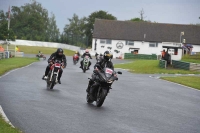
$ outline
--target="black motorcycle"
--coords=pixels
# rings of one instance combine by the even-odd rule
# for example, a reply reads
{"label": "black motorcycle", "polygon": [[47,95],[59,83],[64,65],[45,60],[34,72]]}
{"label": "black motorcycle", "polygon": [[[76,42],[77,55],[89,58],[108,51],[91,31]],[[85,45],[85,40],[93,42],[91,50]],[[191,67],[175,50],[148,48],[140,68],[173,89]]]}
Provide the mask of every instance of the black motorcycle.
{"label": "black motorcycle", "polygon": [[106,97],[109,92],[110,89],[112,89],[111,87],[112,83],[116,80],[118,80],[117,74],[121,74],[123,73],[119,71],[117,72],[116,72],[109,68],[103,68],[105,69],[98,70],[94,70],[94,74],[95,72],[98,76],[97,80],[94,82],[100,85],[99,86],[97,90],[96,88],[93,92],[92,96],[91,97],[89,92],[87,92],[87,96],[86,99],[88,103],[94,103],[92,102],[96,101],[96,105],[97,107],[101,107],[103,104]]}

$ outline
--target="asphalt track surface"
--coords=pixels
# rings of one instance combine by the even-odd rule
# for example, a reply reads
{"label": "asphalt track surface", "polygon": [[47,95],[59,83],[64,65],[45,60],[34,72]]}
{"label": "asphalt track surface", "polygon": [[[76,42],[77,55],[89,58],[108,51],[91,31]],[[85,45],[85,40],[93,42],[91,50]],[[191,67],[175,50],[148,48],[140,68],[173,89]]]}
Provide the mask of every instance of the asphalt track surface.
{"label": "asphalt track surface", "polygon": [[[123,75],[119,75],[119,81],[114,82],[113,86],[102,107],[100,108],[96,107],[95,104],[87,104],[86,101],[86,92],[85,92],[88,82],[87,78],[91,76],[93,68],[85,73],[82,72],[78,65],[73,66],[71,57],[68,57],[68,65],[64,72],[61,80],[63,84],[59,85],[56,85],[53,90],[48,90],[46,87],[46,82],[41,79],[48,62],[44,61],[37,62],[29,66],[12,72],[7,75],[0,78],[0,103],[5,113],[13,125],[26,133],[200,133],[200,91],[189,88],[154,78],[150,78],[149,75],[137,74],[132,74],[122,69]],[[114,60],[113,63],[122,63],[122,60]]]}

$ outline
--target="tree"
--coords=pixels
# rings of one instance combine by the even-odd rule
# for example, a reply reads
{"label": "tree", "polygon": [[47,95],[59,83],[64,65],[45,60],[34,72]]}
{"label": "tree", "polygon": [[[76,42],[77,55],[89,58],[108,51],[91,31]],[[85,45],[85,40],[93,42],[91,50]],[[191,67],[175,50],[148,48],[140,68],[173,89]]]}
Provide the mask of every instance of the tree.
{"label": "tree", "polygon": [[108,13],[108,12],[100,10],[101,11],[98,11],[91,13],[87,19],[87,24],[85,26],[85,33],[88,38],[88,42],[91,47],[92,43],[92,33],[94,29],[94,25],[93,27],[95,20],[96,19],[104,19],[113,20],[117,20],[117,18],[111,14]]}
{"label": "tree", "polygon": [[129,21],[133,21],[142,22],[144,21],[139,18],[133,18]]}
{"label": "tree", "polygon": [[77,17],[79,16],[75,14],[72,15],[74,16],[70,19],[71,18],[68,18],[69,24],[65,25],[64,30],[65,33],[67,34],[71,34],[75,35],[84,36],[84,28],[86,23],[86,19],[85,17],[81,18]]}
{"label": "tree", "polygon": [[0,14],[0,40],[7,40],[5,39],[15,40],[15,35],[12,29],[10,28],[8,31],[8,26],[7,15],[9,14],[5,14],[1,9]]}
{"label": "tree", "polygon": [[56,23],[55,16],[52,12],[51,15],[52,16],[48,19],[48,23],[47,32],[46,41],[57,42],[59,41],[59,37],[60,35],[59,28],[58,30]]}
{"label": "tree", "polygon": [[86,40],[85,35],[85,31],[86,19],[85,17],[81,18],[77,17],[79,16],[75,14],[74,13],[72,18],[68,18],[69,24],[66,24],[64,28],[64,34],[62,34],[61,38],[63,39],[61,40],[66,40],[65,44],[66,43],[68,43],[74,45],[81,46],[85,45],[85,38]]}
{"label": "tree", "polygon": [[48,12],[44,7],[43,9],[42,5],[34,0],[32,0],[31,3],[28,3],[23,6],[19,7],[13,6],[12,9],[11,26],[16,34],[18,39],[34,40],[43,41],[47,38],[46,37],[48,26]]}

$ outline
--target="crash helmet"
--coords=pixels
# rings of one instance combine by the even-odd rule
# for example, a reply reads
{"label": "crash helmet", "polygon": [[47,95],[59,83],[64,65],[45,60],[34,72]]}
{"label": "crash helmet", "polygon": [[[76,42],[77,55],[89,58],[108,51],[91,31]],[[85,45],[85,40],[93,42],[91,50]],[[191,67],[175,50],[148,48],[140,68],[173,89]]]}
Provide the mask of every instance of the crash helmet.
{"label": "crash helmet", "polygon": [[109,51],[105,51],[104,54],[104,59],[108,61],[110,59],[110,55],[111,56]]}

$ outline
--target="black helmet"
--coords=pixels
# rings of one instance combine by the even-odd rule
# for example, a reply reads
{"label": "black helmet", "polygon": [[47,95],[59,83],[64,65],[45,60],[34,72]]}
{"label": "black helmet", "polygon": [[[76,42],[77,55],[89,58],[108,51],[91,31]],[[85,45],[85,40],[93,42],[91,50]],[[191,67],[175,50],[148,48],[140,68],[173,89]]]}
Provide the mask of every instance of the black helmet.
{"label": "black helmet", "polygon": [[110,52],[109,51],[105,51],[104,54],[104,59],[108,61],[110,58]]}
{"label": "black helmet", "polygon": [[58,54],[56,55],[62,56],[63,54],[63,49],[62,48],[58,48],[56,52]]}

